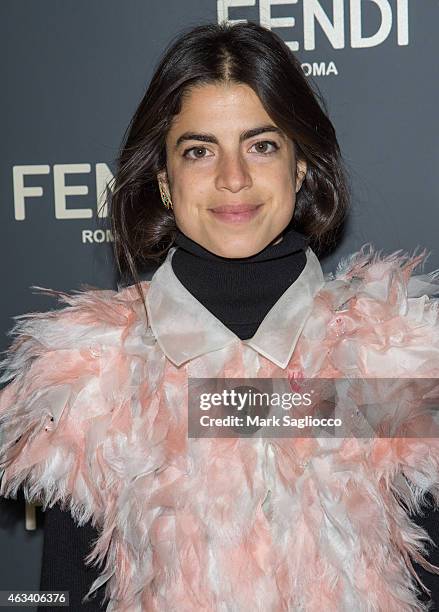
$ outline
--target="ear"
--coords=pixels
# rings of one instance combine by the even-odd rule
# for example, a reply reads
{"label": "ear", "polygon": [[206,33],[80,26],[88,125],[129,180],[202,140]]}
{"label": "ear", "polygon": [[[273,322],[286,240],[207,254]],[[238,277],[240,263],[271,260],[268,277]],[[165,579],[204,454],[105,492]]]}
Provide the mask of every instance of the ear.
{"label": "ear", "polygon": [[307,164],[306,160],[299,160],[297,161],[296,172],[296,193],[298,193],[301,188],[303,182],[305,178],[307,170]]}

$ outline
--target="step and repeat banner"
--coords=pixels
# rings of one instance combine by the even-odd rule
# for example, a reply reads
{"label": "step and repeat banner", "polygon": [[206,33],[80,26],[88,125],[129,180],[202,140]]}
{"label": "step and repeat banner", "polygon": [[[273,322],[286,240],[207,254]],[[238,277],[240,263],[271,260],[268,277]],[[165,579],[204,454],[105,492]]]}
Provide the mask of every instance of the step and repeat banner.
{"label": "step and repeat banner", "polygon": [[[439,85],[437,77],[439,6],[438,0],[133,0],[63,0],[3,0],[0,6],[2,69],[1,205],[0,210],[2,278],[0,317],[2,351],[11,343],[8,334],[16,314],[57,308],[50,297],[33,294],[30,285],[70,291],[84,284],[116,289],[118,280],[112,260],[112,234],[106,227],[105,191],[115,169],[114,162],[122,136],[150,78],[163,49],[182,28],[208,22],[252,20],[276,31],[298,56],[305,74],[316,84],[326,100],[329,113],[337,132],[353,191],[351,215],[338,249],[322,262],[325,271],[332,270],[339,259],[369,242],[384,252],[425,248],[430,252],[425,271],[439,268],[439,165],[437,104]],[[0,501],[0,589],[38,589],[44,520],[40,509],[25,505],[23,501]]]}

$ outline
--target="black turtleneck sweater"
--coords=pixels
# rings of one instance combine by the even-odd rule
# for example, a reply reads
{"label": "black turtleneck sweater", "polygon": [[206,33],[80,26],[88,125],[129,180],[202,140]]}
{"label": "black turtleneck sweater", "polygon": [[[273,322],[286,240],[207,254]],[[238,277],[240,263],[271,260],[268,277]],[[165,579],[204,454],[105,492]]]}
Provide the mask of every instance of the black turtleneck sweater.
{"label": "black turtleneck sweater", "polygon": [[211,312],[237,335],[242,339],[251,338],[267,313],[292,283],[298,278],[306,263],[305,252],[308,242],[304,236],[292,229],[285,232],[281,241],[276,244],[271,244],[253,256],[233,259],[221,257],[212,253],[178,230],[174,245],[179,247],[174,254],[172,260],[173,271],[182,284]]}
{"label": "black turtleneck sweater", "polygon": [[[266,314],[291,284],[298,278],[306,263],[305,251],[308,241],[303,235],[288,228],[279,244],[271,244],[255,255],[246,258],[230,259],[217,256],[178,231],[175,242],[178,248],[172,258],[173,271],[182,284],[212,313],[243,340],[253,336]],[[97,531],[89,524],[78,528],[68,512],[62,512],[56,507],[45,512],[43,561],[40,590],[70,590],[70,609],[76,610],[99,611],[106,609],[98,604],[104,594],[102,588],[92,604],[81,605],[81,599],[99,573],[97,569],[85,567],[83,559],[90,551],[93,541],[97,536]],[[439,513],[430,513],[424,519],[417,517],[417,521],[438,541]],[[425,572],[415,565],[423,581],[432,591],[433,601],[439,601],[439,578]],[[430,559],[432,563],[439,563],[439,554],[432,553]],[[53,608],[39,607],[38,610],[53,610]]]}

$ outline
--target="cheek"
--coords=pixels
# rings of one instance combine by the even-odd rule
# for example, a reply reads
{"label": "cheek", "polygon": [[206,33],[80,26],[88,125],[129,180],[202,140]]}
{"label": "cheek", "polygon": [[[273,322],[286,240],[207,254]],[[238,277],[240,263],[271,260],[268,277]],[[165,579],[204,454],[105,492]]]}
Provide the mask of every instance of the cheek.
{"label": "cheek", "polygon": [[208,170],[193,166],[189,164],[182,164],[176,168],[173,175],[172,188],[173,195],[175,199],[179,199],[185,202],[188,206],[193,205],[197,202],[193,199],[204,194],[208,189],[212,187],[212,180]]}
{"label": "cheek", "polygon": [[187,235],[192,235],[194,228],[197,228],[201,218],[203,208],[208,200],[208,196],[212,189],[211,185],[212,181],[204,174],[189,168],[180,168],[174,175],[171,187],[172,191],[172,198],[174,206],[174,213],[177,224]]}
{"label": "cheek", "polygon": [[267,167],[266,172],[262,172],[256,173],[255,177],[256,184],[263,185],[271,195],[278,205],[289,206],[294,202],[295,192],[295,186],[292,166],[284,160],[282,163],[274,164],[269,168]]}

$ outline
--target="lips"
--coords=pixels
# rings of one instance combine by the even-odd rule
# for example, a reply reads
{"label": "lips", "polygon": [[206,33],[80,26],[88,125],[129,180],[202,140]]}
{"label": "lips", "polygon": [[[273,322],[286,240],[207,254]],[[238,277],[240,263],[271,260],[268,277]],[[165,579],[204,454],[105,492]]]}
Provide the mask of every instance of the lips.
{"label": "lips", "polygon": [[242,204],[226,205],[221,205],[211,209],[210,211],[218,221],[229,223],[238,224],[251,221],[253,219],[259,214],[262,204],[250,204],[240,203]]}
{"label": "lips", "polygon": [[260,204],[237,204],[233,205],[223,205],[210,209],[214,212],[219,213],[229,213],[233,214],[250,212],[250,211],[254,210],[260,206]]}

